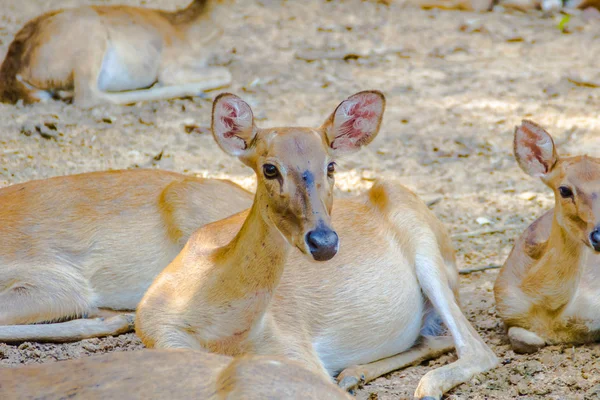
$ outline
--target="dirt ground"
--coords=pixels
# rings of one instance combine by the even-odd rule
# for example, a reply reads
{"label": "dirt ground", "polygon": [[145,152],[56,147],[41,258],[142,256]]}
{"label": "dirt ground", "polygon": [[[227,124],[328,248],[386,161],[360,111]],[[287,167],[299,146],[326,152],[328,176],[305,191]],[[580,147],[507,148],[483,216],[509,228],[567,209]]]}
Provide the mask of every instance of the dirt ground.
{"label": "dirt ground", "polygon": [[[397,2],[388,9],[373,3],[314,0],[291,1],[241,0],[233,9],[213,64],[229,66],[236,82],[227,90],[243,96],[253,107],[261,125],[319,125],[342,99],[362,89],[383,89],[388,103],[381,134],[371,146],[337,164],[338,196],[354,195],[368,188],[374,178],[398,179],[428,200],[439,200],[431,207],[452,232],[462,269],[503,263],[517,234],[553,203],[550,191],[520,171],[513,158],[511,143],[514,126],[527,117],[545,125],[556,138],[562,154],[586,153],[600,157],[600,118],[599,22],[582,15],[572,16],[565,33],[558,28],[561,15],[545,16],[540,13],[496,12],[483,14],[433,10],[418,10]],[[208,97],[149,103],[128,107],[106,106],[88,112],[57,102],[25,107],[0,104],[0,186],[59,175],[109,169],[155,167],[203,176],[229,178],[252,190],[254,183],[251,171],[222,153],[203,128],[209,125],[211,101],[217,92],[210,92]],[[492,270],[461,276],[462,300],[466,315],[502,360],[500,367],[450,391],[448,399],[569,398],[593,398],[600,395],[600,346],[551,346],[532,356],[515,355],[508,347],[502,324],[495,313],[492,289],[497,272]],[[0,344],[0,364],[10,366],[76,358],[104,352],[137,350],[143,346],[133,333],[122,336],[61,345],[29,343],[14,346]],[[14,34],[28,19],[46,10],[83,4],[138,4],[138,0],[3,0],[0,25],[0,55],[4,54]],[[456,359],[452,354],[430,362],[389,374],[363,387],[357,394],[358,399],[409,399],[423,373]],[[141,0],[144,6],[171,9],[185,4],[186,0]]]}

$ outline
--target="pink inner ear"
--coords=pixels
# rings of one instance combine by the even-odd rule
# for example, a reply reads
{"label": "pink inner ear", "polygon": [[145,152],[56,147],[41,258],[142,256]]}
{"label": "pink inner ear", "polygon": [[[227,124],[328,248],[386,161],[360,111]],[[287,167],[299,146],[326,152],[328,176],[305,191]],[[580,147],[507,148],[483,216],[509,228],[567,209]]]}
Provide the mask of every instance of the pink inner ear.
{"label": "pink inner ear", "polygon": [[228,102],[224,102],[222,105],[222,114],[220,117],[221,122],[224,129],[223,133],[223,137],[230,138],[240,132],[241,130],[240,124],[237,123],[237,119],[239,118],[239,110],[232,104]]}
{"label": "pink inner ear", "polygon": [[551,136],[541,127],[529,121],[525,121],[517,128],[516,145],[516,150],[520,163],[533,175],[538,176],[547,174],[550,170],[554,162],[554,145]]}
{"label": "pink inner ear", "polygon": [[344,102],[339,106],[334,118],[334,125],[335,137],[331,144],[331,148],[336,149],[361,147],[376,132],[378,127],[382,109],[382,99],[376,94],[369,93],[354,96]]}
{"label": "pink inner ear", "polygon": [[247,148],[247,144],[243,137],[246,130],[252,127],[252,114],[247,104],[241,100],[236,98],[230,98],[220,102],[215,112],[215,132],[217,136],[221,137],[223,142],[229,147],[245,150]]}

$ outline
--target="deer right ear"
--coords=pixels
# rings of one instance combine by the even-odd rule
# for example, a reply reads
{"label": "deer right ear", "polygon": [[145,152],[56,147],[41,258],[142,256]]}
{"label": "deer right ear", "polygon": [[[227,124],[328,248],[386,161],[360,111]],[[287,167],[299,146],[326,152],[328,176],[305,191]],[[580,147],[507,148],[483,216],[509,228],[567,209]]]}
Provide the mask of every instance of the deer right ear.
{"label": "deer right ear", "polygon": [[229,93],[225,93],[218,96],[213,103],[212,120],[212,130],[214,138],[220,147],[227,153],[234,156],[241,156],[249,147],[256,134],[252,111],[249,105],[243,100],[237,96]]}
{"label": "deer right ear", "polygon": [[380,91],[362,91],[351,96],[340,104],[322,127],[325,132],[328,143],[332,152],[339,154],[353,152],[370,143],[378,134],[385,108],[385,97]]}
{"label": "deer right ear", "polygon": [[520,126],[515,127],[514,146],[514,151],[515,157],[520,167],[528,174],[534,177],[543,177],[551,171],[558,160],[558,156],[553,139],[542,127],[531,121],[523,120]]}

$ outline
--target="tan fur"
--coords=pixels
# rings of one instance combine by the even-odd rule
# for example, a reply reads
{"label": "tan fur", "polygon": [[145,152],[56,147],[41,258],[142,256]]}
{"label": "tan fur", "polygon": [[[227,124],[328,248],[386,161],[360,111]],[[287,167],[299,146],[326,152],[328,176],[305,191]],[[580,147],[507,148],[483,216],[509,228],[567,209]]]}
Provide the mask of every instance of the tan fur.
{"label": "tan fur", "polygon": [[[227,355],[264,354],[283,356],[300,361],[314,371],[328,377],[340,373],[340,385],[347,389],[403,366],[438,355],[456,345],[459,361],[430,372],[421,380],[415,396],[440,398],[445,391],[496,365],[496,358],[467,321],[458,306],[457,275],[453,248],[445,228],[417,196],[399,184],[378,182],[366,194],[352,199],[332,201],[333,178],[327,175],[327,165],[338,153],[370,142],[379,129],[373,118],[378,113],[373,106],[358,106],[357,97],[373,100],[378,92],[361,92],[342,103],[321,128],[283,128],[259,129],[253,125],[250,107],[232,94],[216,98],[213,114],[213,133],[224,150],[239,157],[257,173],[258,187],[253,206],[249,211],[206,226],[195,232],[179,255],[157,278],[138,307],[136,331],[147,347],[205,349]],[[340,240],[339,252],[329,261],[319,263],[313,260],[304,236],[316,226],[335,228]],[[455,339],[423,337],[423,333],[436,334],[441,324],[438,313]],[[270,180],[265,177],[262,166],[268,162],[279,166],[280,178]],[[343,139],[356,136],[356,127],[369,127],[373,132],[369,138],[357,137],[351,145]],[[356,118],[354,114],[366,116],[367,121]],[[229,115],[222,110],[237,110]]]}
{"label": "tan fur", "polygon": [[[600,225],[600,159],[586,156],[559,158],[548,134],[538,136],[545,137],[546,155],[537,150],[535,136],[531,136],[530,129],[543,129],[527,121],[516,130],[515,152],[526,173],[530,165],[535,165],[543,182],[555,192],[556,206],[533,223],[516,242],[495,283],[495,294],[498,312],[506,323],[513,348],[521,352],[532,352],[547,343],[583,342],[600,338],[600,315],[597,310],[600,305],[600,256],[590,245],[590,233]],[[571,187],[574,193],[573,198],[562,198],[559,192],[559,186]],[[539,168],[540,160],[551,160],[544,163],[546,170]],[[523,135],[519,141],[517,134]]]}
{"label": "tan fur", "polygon": [[[65,320],[96,313],[97,309],[133,310],[157,274],[178,254],[193,231],[199,226],[226,217],[251,205],[252,195],[229,181],[196,178],[159,170],[124,170],[73,175],[23,183],[0,189],[0,325],[13,325]],[[25,327],[0,327],[0,338],[6,341],[12,337],[16,340],[51,340],[57,336],[68,335],[68,326],[76,327],[77,323],[69,325],[59,324],[51,334],[44,334],[41,330],[52,328],[48,324]],[[121,330],[128,326],[127,319],[118,318],[112,322],[121,321]]]}
{"label": "tan fur", "polygon": [[88,6],[49,12],[31,20],[17,33],[0,68],[0,100],[12,103],[22,99],[26,104],[51,98],[72,98],[76,104],[86,108],[103,103],[126,104],[142,101],[199,95],[202,91],[228,85],[232,77],[225,68],[206,68],[208,45],[220,35],[220,28],[215,24],[217,4],[225,0],[195,0],[185,9],[174,12],[124,6]]}
{"label": "tan fur", "polygon": [[295,362],[281,358],[250,356],[235,358],[201,352],[189,351],[144,350],[135,352],[115,353],[47,364],[13,368],[3,368],[0,372],[0,396],[3,400],[32,399],[57,400],[67,398],[86,399],[165,399],[180,400],[192,398],[207,400],[243,399],[252,400],[277,399],[318,400],[322,399],[347,400],[352,398],[331,383]]}

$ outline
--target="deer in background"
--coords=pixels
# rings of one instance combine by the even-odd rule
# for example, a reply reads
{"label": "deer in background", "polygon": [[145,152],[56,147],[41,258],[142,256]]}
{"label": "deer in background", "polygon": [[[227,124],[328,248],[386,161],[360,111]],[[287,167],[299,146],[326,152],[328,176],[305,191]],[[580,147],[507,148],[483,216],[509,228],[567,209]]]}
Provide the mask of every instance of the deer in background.
{"label": "deer in background", "polygon": [[[0,342],[39,341],[62,342],[126,332],[133,329],[133,314],[109,312],[109,310],[134,310],[155,277],[181,250],[189,237],[198,226],[221,219],[247,208],[252,204],[252,195],[229,181],[196,178],[159,170],[125,170],[82,174],[27,182],[0,189]],[[51,324],[38,323],[62,321],[86,316],[91,318]]]}
{"label": "deer in background", "polygon": [[[415,393],[418,398],[440,398],[447,390],[496,365],[497,359],[469,323],[459,307],[457,285],[458,277],[453,248],[445,228],[415,194],[399,184],[376,182],[367,194],[352,199],[333,201],[335,158],[369,144],[378,133],[385,106],[384,96],[374,90],[355,94],[341,103],[319,129],[289,127],[262,129],[256,127],[250,106],[234,94],[222,94],[213,104],[212,128],[214,137],[224,151],[237,157],[256,172],[257,189],[251,210],[208,225],[195,232],[179,255],[157,278],[141,301],[136,314],[136,331],[147,347],[203,349],[232,356],[251,354],[284,356],[298,361],[325,377],[336,375],[341,386],[348,389],[392,371],[457,348],[459,360],[430,372],[423,377]],[[443,331],[442,321],[453,336],[435,336]]]}
{"label": "deer in background", "polygon": [[534,352],[547,344],[571,342],[585,342],[600,339],[600,159],[586,156],[568,157],[563,158],[558,156],[552,137],[541,127],[533,122],[524,120],[515,130],[514,153],[520,167],[531,176],[539,178],[555,193],[555,207],[531,224],[516,242],[495,283],[496,308],[507,327],[511,345],[516,352],[527,353]]}
{"label": "deer in background", "polygon": [[204,91],[225,86],[232,81],[228,70],[222,67],[207,67],[208,46],[218,38],[221,32],[216,20],[222,18],[220,4],[230,0],[194,0],[187,8],[173,12],[125,6],[88,6],[49,12],[31,20],[17,33],[0,68],[0,99],[4,102],[15,103],[20,100],[28,104],[53,98],[72,99],[76,105],[86,108],[105,103],[124,104],[199,95]]}
{"label": "deer in background", "polygon": [[72,360],[14,368],[3,368],[0,377],[0,398],[5,400],[31,398],[42,398],[46,400],[56,400],[68,398],[91,399],[116,399],[125,397],[129,399],[165,399],[180,400],[194,398],[210,400],[231,399],[261,400],[269,399],[320,400],[352,400],[349,395],[333,384],[303,367],[298,363],[287,359],[259,356],[245,356],[236,358],[196,351],[141,350],[133,352],[123,352]]}

